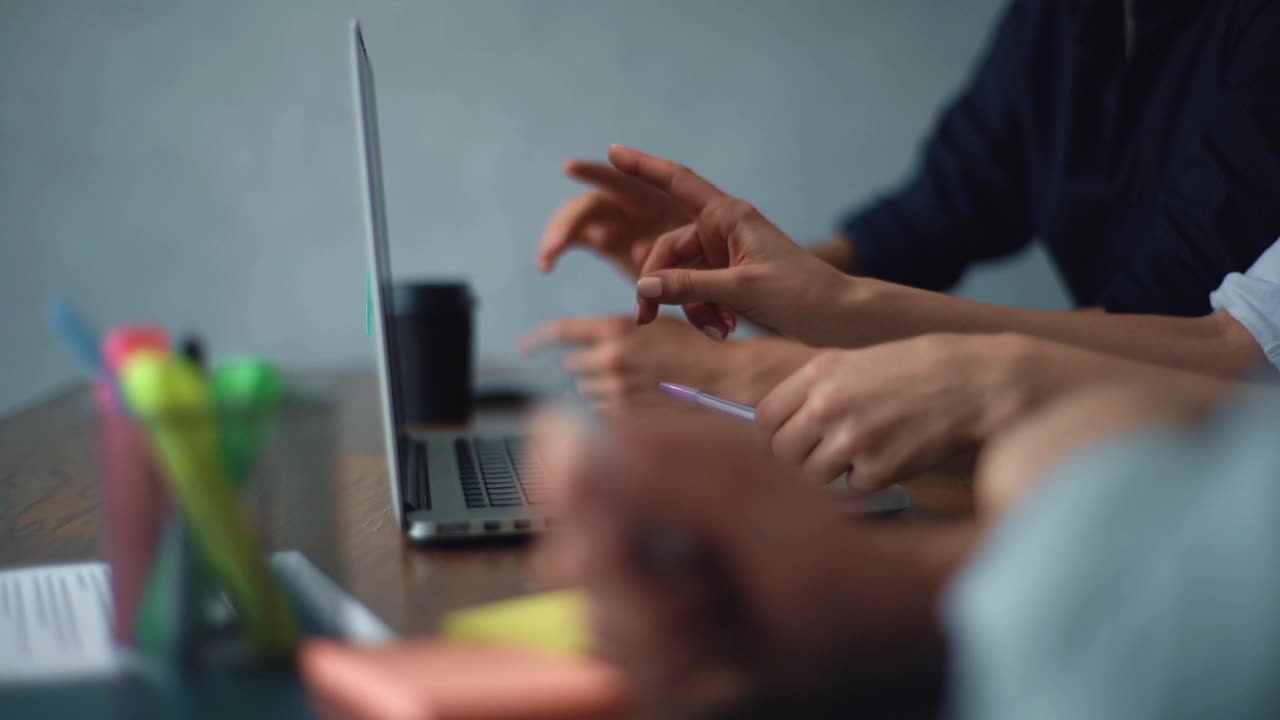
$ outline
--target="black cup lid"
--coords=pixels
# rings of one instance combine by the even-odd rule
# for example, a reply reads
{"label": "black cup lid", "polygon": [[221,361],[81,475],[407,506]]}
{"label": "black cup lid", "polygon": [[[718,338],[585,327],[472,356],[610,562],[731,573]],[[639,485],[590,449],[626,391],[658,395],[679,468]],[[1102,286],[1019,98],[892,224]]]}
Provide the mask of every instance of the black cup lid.
{"label": "black cup lid", "polygon": [[396,314],[413,314],[438,311],[455,311],[459,309],[468,309],[474,304],[469,284],[463,281],[417,281],[393,284],[393,304]]}

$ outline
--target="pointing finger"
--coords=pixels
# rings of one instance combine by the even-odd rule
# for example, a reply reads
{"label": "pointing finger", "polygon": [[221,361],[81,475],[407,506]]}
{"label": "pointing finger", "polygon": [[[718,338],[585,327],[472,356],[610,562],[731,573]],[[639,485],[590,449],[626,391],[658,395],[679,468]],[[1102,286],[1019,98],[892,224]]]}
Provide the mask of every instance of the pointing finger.
{"label": "pointing finger", "polygon": [[610,200],[596,191],[573,197],[561,206],[549,220],[540,242],[537,255],[539,268],[544,272],[549,271],[560,256],[580,239],[587,226],[619,219],[621,210]]}
{"label": "pointing finger", "polygon": [[624,173],[609,164],[595,161],[573,159],[563,162],[562,171],[571,178],[595,187],[623,206],[631,210],[636,196],[653,196],[659,192],[647,183]]}
{"label": "pointing finger", "polygon": [[609,146],[609,161],[620,171],[645,182],[675,198],[692,214],[698,214],[710,203],[718,198],[723,197],[724,193],[711,183],[682,165],[617,144]]}
{"label": "pointing finger", "polygon": [[604,317],[587,317],[561,318],[548,322],[529,332],[519,340],[520,351],[527,355],[551,344],[566,345],[592,345],[613,336],[625,325],[626,321],[613,315]]}

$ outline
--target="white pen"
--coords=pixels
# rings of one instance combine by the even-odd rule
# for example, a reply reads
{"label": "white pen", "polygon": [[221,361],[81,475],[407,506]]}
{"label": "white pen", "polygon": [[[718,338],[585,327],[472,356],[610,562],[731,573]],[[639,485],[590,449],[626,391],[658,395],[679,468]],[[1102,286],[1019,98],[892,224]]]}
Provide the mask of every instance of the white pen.
{"label": "white pen", "polygon": [[750,422],[754,422],[756,413],[755,408],[704,392],[692,387],[676,383],[662,382],[658,386],[663,392],[683,400],[694,403],[715,411]]}
{"label": "white pen", "polygon": [[[894,485],[879,491],[867,493],[855,490],[850,486],[847,471],[829,485],[850,494],[859,501],[858,511],[875,513],[900,511],[910,507],[910,493],[901,485]],[[754,422],[756,411],[754,407],[739,403],[677,383],[661,382],[659,386],[660,390],[684,401],[697,404],[717,412],[750,422]]]}

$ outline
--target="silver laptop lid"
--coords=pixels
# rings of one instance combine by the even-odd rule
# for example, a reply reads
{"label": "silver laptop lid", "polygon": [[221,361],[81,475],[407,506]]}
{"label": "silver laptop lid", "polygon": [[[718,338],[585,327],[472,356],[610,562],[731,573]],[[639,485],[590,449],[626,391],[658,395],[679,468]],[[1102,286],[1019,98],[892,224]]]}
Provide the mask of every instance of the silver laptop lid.
{"label": "silver laptop lid", "polygon": [[396,342],[391,316],[392,291],[386,220],[373,72],[367,55],[359,21],[351,20],[356,123],[360,134],[359,151],[360,164],[366,185],[364,208],[367,221],[367,238],[368,258],[374,281],[372,297],[373,319],[378,386],[381,401],[392,507],[399,527],[404,528],[403,507],[401,497],[404,458],[402,430],[404,426],[399,401]]}

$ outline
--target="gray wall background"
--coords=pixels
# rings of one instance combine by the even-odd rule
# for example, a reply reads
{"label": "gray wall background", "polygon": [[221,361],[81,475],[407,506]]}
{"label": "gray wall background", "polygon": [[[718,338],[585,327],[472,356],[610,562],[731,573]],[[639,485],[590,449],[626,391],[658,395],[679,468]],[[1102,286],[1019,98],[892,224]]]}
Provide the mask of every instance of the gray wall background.
{"label": "gray wall background", "polygon": [[[938,107],[964,80],[1003,0],[649,0],[392,0],[357,2],[334,0],[0,0],[0,413],[19,407],[76,378],[76,367],[46,327],[45,304],[59,292],[80,303],[99,325],[140,318],[203,332],[215,355],[251,350],[303,368],[370,366],[372,354],[363,329],[364,261],[346,20],[361,15],[377,73],[392,249],[398,276],[468,276],[481,296],[479,352],[483,377],[540,377],[541,368],[519,362],[513,340],[541,321],[559,315],[630,310],[632,290],[600,262],[583,254],[570,257],[551,278],[535,273],[532,254],[545,218],[575,187],[557,173],[567,156],[600,156],[608,142],[623,142],[680,159],[747,199],[800,240],[823,238],[839,212],[901,179]],[[1054,308],[1067,302],[1042,254],[1034,251],[1010,263],[969,274],[961,293],[991,301]]]}

